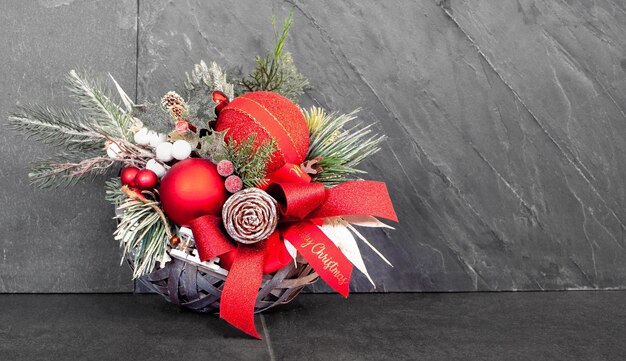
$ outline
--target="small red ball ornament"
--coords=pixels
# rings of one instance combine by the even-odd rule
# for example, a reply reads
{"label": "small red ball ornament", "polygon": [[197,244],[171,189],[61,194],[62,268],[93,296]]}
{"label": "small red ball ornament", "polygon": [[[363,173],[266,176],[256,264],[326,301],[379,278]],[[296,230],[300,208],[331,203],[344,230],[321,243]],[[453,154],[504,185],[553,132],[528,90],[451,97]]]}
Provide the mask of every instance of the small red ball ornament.
{"label": "small red ball ornament", "polygon": [[229,103],[229,99],[228,98],[223,92],[219,91],[214,91],[212,94],[212,100],[216,103],[215,110],[215,115],[219,115],[220,111]]}
{"label": "small red ball ornament", "polygon": [[300,164],[305,160],[309,145],[309,133],[305,118],[297,105],[285,97],[276,93],[263,91],[247,93],[234,99],[219,112],[216,127],[217,132],[228,129],[225,140],[232,139],[239,143],[248,139],[252,134],[256,134],[256,146],[274,139],[277,149],[272,156],[272,159],[267,166],[267,171],[272,172],[287,163]]}
{"label": "small red ball ornament", "polygon": [[136,167],[131,166],[123,169],[120,175],[121,182],[123,185],[127,185],[130,187],[134,187],[136,186],[135,182],[135,178],[137,174],[140,170]]}
{"label": "small red ball ornament", "polygon": [[216,165],[208,160],[199,158],[189,158],[175,164],[162,179],[159,190],[161,203],[166,214],[173,222],[180,226],[188,226],[191,220],[204,215],[220,215],[222,206],[227,197],[223,179],[217,172]]}
{"label": "small red ball ornament", "polygon": [[157,185],[158,181],[158,177],[154,171],[147,169],[143,169],[138,172],[135,177],[134,182],[136,187],[142,190],[148,190],[152,189]]}

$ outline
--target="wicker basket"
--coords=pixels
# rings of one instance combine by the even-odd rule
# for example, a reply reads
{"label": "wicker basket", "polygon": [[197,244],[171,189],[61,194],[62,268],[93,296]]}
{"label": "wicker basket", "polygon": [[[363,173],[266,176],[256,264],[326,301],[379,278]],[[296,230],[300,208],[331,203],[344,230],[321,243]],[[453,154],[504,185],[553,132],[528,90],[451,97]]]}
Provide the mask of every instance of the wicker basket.
{"label": "wicker basket", "polygon": [[[221,295],[227,271],[221,268],[216,271],[202,264],[181,259],[173,256],[171,261],[162,268],[157,267],[153,272],[139,278],[142,283],[164,297],[170,302],[199,312],[212,313],[219,311]],[[275,306],[292,301],[302,290],[305,286],[316,281],[318,276],[308,263],[298,257],[295,263],[291,263],[273,274],[267,274],[263,276],[262,286],[259,291],[255,307],[255,313],[261,312]]]}

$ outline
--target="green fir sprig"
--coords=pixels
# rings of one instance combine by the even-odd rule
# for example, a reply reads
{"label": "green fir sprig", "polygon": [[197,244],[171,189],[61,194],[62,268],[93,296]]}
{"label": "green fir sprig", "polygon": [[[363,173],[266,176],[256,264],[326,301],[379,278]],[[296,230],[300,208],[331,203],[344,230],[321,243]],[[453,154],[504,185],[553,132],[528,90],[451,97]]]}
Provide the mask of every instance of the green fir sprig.
{"label": "green fir sprig", "polygon": [[272,155],[276,150],[275,140],[273,139],[261,143],[257,142],[257,136],[254,132],[248,139],[238,142],[231,138],[226,142],[226,156],[233,164],[236,173],[242,180],[245,188],[254,187],[265,181],[266,171],[266,167],[272,157]]}
{"label": "green fir sprig", "polygon": [[316,176],[316,181],[323,183],[327,186],[332,186],[346,181],[352,178],[357,174],[362,174],[367,172],[356,168],[359,163],[380,150],[380,145],[385,138],[372,132],[372,124],[363,127],[359,124],[343,129],[347,124],[355,119],[357,110],[347,114],[327,113],[321,108],[313,107],[309,110],[303,110],[310,134],[310,144],[307,159],[320,159],[318,164],[323,170]]}
{"label": "green fir sprig", "polygon": [[256,61],[256,67],[249,76],[241,81],[244,88],[248,91],[270,91],[278,93],[294,101],[302,94],[309,83],[307,79],[297,71],[290,53],[284,51],[284,44],[293,22],[292,13],[283,21],[283,31],[279,34],[276,28],[276,18],[272,16],[272,23],[276,42],[273,52],[267,54],[263,57],[257,56]]}

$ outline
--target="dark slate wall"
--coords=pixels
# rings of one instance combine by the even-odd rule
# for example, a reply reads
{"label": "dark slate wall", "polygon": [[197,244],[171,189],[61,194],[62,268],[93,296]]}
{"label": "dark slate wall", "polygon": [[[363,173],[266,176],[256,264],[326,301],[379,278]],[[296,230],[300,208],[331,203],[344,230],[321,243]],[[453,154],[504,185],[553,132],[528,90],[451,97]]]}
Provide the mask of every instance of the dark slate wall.
{"label": "dark slate wall", "polygon": [[[289,1],[261,2],[249,0],[231,3],[167,1],[124,1],[112,4],[47,0],[35,5],[22,4],[10,10],[2,27],[4,48],[17,50],[3,53],[4,73],[0,86],[8,96],[0,100],[3,110],[25,100],[66,102],[58,92],[60,78],[67,68],[78,64],[113,73],[127,89],[136,90],[139,99],[155,99],[182,81],[194,62],[215,60],[229,69],[248,71],[253,65],[252,58],[272,46],[271,13],[283,17],[293,8],[295,24],[287,45],[301,71],[309,77],[312,86],[301,103],[344,112],[361,107],[361,119],[389,137],[380,153],[364,164],[371,178],[387,182],[401,221],[394,232],[372,231],[366,234],[395,265],[391,269],[363,246],[364,257],[378,286],[375,290],[357,273],[351,288],[356,291],[446,291],[623,288],[626,284],[626,192],[623,181],[626,175],[625,54],[626,10],[617,3],[574,1],[408,1],[386,2]],[[128,290],[128,272],[116,266],[119,254],[110,234],[109,210],[101,199],[101,182],[57,193],[36,192],[26,187],[24,167],[28,159],[45,151],[2,132],[0,182],[7,205],[0,213],[5,232],[1,237],[5,256],[0,264],[1,292]],[[31,26],[37,20],[47,19],[43,28]],[[20,21],[20,16],[34,18],[31,23]],[[313,291],[328,290],[320,282]],[[138,34],[134,20],[139,8]]]}
{"label": "dark slate wall", "polygon": [[[27,176],[29,161],[46,156],[47,148],[27,141],[3,127],[0,131],[0,231],[0,292],[111,292],[132,290],[129,270],[119,267],[120,257],[117,242],[112,239],[111,234],[115,227],[109,205],[104,199],[103,180],[59,191],[41,191],[29,187]],[[68,104],[67,94],[63,89],[63,80],[70,69],[77,67],[115,74],[123,86],[131,90],[135,88],[136,28],[136,2],[131,0],[99,2],[42,0],[37,2],[13,0],[4,2],[0,17],[0,109],[3,119],[16,105],[32,103]]]}

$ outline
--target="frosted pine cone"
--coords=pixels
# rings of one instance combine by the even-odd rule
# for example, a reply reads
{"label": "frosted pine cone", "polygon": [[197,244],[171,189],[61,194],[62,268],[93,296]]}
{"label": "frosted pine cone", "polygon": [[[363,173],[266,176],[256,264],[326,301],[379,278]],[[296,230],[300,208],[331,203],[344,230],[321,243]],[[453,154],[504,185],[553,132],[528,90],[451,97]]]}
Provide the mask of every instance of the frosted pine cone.
{"label": "frosted pine cone", "polygon": [[170,91],[163,96],[161,100],[161,104],[164,108],[173,113],[174,111],[183,113],[187,109],[187,105],[183,98],[180,95],[173,91]]}
{"label": "frosted pine cone", "polygon": [[182,118],[186,110],[184,107],[177,105],[175,105],[169,108],[170,115],[171,114],[174,118],[178,119]]}
{"label": "frosted pine cone", "polygon": [[269,237],[275,230],[278,222],[277,205],[276,201],[265,192],[257,188],[248,188],[234,194],[226,201],[222,209],[222,217],[225,229],[230,236],[237,241],[246,244],[252,244],[263,240]]}

